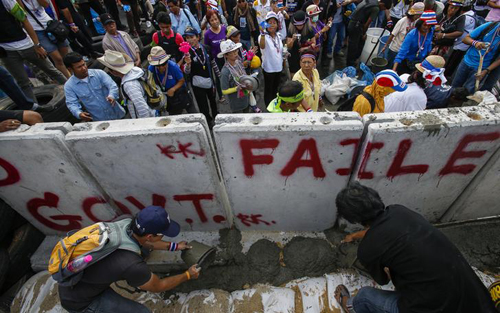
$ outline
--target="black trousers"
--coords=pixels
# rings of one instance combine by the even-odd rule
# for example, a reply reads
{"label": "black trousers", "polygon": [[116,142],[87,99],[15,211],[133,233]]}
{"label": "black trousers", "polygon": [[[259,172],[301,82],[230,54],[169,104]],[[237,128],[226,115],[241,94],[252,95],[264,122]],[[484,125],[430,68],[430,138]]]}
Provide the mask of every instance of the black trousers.
{"label": "black trousers", "polygon": [[349,35],[348,40],[348,47],[346,61],[346,66],[355,66],[356,60],[360,57],[363,47],[363,26],[361,22],[357,22],[351,20],[348,25],[348,31]]}
{"label": "black trousers", "polygon": [[136,0],[121,0],[122,4],[126,5],[130,5],[132,11],[126,12],[127,21],[128,25],[130,31],[128,32],[132,33],[136,31],[139,33],[141,31],[140,24],[140,17],[138,7],[138,1]]}
{"label": "black trousers", "polygon": [[281,72],[272,73],[268,73],[264,71],[263,70],[264,78],[264,92],[265,106],[267,107],[268,104],[277,96],[278,90],[280,84],[280,80]]}
{"label": "black trousers", "polygon": [[117,5],[116,0],[104,0],[104,3],[109,14],[111,14],[111,15],[115,21],[117,26],[117,28],[123,28],[123,24],[121,22],[119,15],[119,11]]}
{"label": "black trousers", "polygon": [[[213,88],[206,89],[197,87],[192,85],[193,92],[199,108],[200,112],[205,115],[206,118],[209,123],[213,120],[218,113],[218,111],[215,94]],[[209,105],[210,102],[210,107]]]}
{"label": "black trousers", "polygon": [[466,51],[457,50],[453,50],[447,62],[445,69],[445,76],[448,77],[452,77],[454,72],[459,65],[466,52]]}
{"label": "black trousers", "polygon": [[91,14],[90,9],[91,7],[98,15],[105,13],[105,11],[98,0],[89,0],[88,2],[79,4],[80,12],[83,16],[87,22],[88,25],[93,35],[96,36],[98,35],[93,23]]}

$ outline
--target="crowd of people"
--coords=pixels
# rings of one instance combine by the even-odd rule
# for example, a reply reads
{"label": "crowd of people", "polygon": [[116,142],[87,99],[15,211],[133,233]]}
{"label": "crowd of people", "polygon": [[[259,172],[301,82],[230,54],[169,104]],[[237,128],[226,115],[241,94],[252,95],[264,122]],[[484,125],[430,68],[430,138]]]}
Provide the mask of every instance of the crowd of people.
{"label": "crowd of people", "polygon": [[[491,90],[500,77],[500,0],[427,0],[423,2],[406,0],[279,0],[157,0],[78,0],[0,0],[0,54],[4,72],[3,85],[17,84],[19,88],[7,88],[12,99],[25,99],[17,105],[20,109],[43,111],[35,96],[24,63],[31,63],[44,72],[56,83],[64,85],[67,107],[76,118],[82,121],[96,121],[202,112],[211,126],[222,105],[228,104],[231,113],[267,112],[318,112],[323,105],[319,64],[332,60],[357,68],[369,27],[377,27],[389,30],[390,34],[380,52],[388,62],[387,69],[375,74],[373,81],[362,92],[352,93],[352,110],[360,114],[444,108],[478,90]],[[2,120],[23,122],[18,112],[2,111]],[[93,36],[102,33],[102,53],[96,52]],[[106,70],[87,68],[93,59],[104,66]],[[126,17],[128,28],[120,19],[120,13]],[[12,90],[21,90],[15,97]],[[290,104],[292,98],[299,103]]]}

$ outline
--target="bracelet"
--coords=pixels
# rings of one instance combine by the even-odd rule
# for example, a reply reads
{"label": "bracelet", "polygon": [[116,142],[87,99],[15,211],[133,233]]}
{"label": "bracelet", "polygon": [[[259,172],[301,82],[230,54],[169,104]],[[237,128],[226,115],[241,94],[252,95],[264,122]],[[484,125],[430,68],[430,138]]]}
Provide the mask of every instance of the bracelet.
{"label": "bracelet", "polygon": [[476,44],[479,42],[477,40],[473,40],[472,45],[473,46],[476,48]]}
{"label": "bracelet", "polygon": [[178,245],[176,243],[172,242],[170,242],[169,249],[167,250],[172,251],[177,251]]}
{"label": "bracelet", "polygon": [[71,23],[70,22],[69,26],[73,27],[77,25],[75,23]]}
{"label": "bracelet", "polygon": [[191,277],[189,273],[189,271],[184,272],[186,273],[188,281],[189,279],[190,281]]}

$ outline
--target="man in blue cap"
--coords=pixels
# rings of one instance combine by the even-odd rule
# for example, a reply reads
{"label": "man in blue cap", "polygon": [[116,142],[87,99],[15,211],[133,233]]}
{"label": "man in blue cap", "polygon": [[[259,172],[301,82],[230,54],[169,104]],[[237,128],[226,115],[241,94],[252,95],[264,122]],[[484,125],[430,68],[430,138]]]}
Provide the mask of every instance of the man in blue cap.
{"label": "man in blue cap", "polygon": [[124,279],[131,286],[145,291],[158,292],[169,290],[190,279],[197,279],[200,271],[196,263],[185,272],[181,274],[167,277],[161,279],[149,269],[140,252],[146,250],[163,250],[174,251],[190,249],[186,242],[173,243],[161,240],[163,236],[174,237],[180,233],[180,227],[178,223],[170,219],[169,215],[164,208],[157,206],[149,206],[140,211],[133,219],[129,218],[116,222],[125,225],[121,228],[122,234],[122,243],[118,249],[94,264],[85,268],[82,278],[76,285],[68,287],[59,285],[59,293],[62,306],[71,313],[107,313],[111,312],[122,313],[147,313],[152,312],[143,305],[119,295],[109,286],[113,283]]}

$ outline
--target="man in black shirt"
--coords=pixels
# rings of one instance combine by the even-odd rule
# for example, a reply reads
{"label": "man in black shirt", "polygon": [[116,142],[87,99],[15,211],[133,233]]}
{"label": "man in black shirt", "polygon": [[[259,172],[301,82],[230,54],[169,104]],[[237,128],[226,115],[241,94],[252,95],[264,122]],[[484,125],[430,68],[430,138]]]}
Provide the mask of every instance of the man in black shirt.
{"label": "man in black shirt", "polygon": [[397,291],[392,292],[369,287],[362,287],[355,297],[351,297],[346,287],[340,284],[335,291],[335,296],[346,312],[365,313],[363,312],[442,313],[494,313],[495,309],[488,292],[460,252],[443,234],[420,215],[401,205],[391,205],[386,207],[375,190],[354,182],[340,192],[335,199],[339,215],[352,223],[359,223],[367,228],[358,250],[358,259],[361,264],[378,284],[385,286],[391,279]]}
{"label": "man in black shirt", "polygon": [[[110,288],[111,284],[118,281],[125,280],[130,286],[153,292],[161,292],[172,289],[185,281],[198,278],[199,270],[194,264],[185,273],[160,279],[157,275],[152,273],[141,255],[127,250],[118,249],[106,257],[85,269],[82,278],[76,285],[68,287],[59,286],[59,293],[62,306],[71,313],[147,313],[151,311],[141,304],[125,298],[119,295]],[[186,242],[174,243],[161,240],[163,236],[174,237],[180,233],[180,226],[175,221],[171,220],[167,212],[160,206],[149,206],[140,211],[132,221],[125,235],[130,237],[139,247],[151,250],[167,250],[171,251],[189,249]]]}

